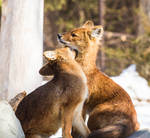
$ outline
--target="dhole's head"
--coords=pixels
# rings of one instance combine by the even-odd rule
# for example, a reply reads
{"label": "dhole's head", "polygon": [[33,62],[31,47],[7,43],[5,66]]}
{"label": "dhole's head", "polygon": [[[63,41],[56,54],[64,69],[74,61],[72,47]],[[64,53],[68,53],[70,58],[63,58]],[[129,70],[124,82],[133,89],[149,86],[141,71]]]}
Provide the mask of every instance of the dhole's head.
{"label": "dhole's head", "polygon": [[53,62],[57,60],[57,62],[62,61],[60,62],[65,61],[67,62],[70,58],[70,60],[74,59],[76,55],[76,51],[69,49],[71,48],[65,47],[64,48],[60,48],[52,51],[45,51],[43,55],[44,55],[44,56],[49,62]]}
{"label": "dhole's head", "polygon": [[88,47],[95,44],[95,45],[98,44],[100,39],[102,38],[103,34],[103,27],[99,25],[100,26],[94,26],[93,22],[92,21],[88,21],[81,27],[77,28],[65,33],[59,34],[57,35],[58,39],[59,42],[65,46],[67,46],[73,49],[79,50],[78,51],[79,53],[83,53]]}
{"label": "dhole's head", "polygon": [[65,63],[71,63],[76,61],[74,60],[77,54],[77,52],[67,47],[64,48],[60,48],[52,51],[48,51],[44,52],[43,56],[48,60],[48,63],[43,66],[40,70],[39,73],[44,76],[47,76],[52,75],[59,70],[60,70],[62,64]]}

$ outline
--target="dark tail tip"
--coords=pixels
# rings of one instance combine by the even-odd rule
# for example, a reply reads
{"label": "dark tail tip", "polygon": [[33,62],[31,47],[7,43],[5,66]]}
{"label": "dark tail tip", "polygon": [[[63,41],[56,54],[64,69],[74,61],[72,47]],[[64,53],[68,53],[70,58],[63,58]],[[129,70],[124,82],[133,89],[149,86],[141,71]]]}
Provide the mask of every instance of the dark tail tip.
{"label": "dark tail tip", "polygon": [[[118,125],[113,125],[105,127],[104,128],[93,131],[88,137],[89,138],[126,138],[127,136],[131,135],[131,130],[128,130],[127,126],[124,126],[120,124],[116,124]],[[133,130],[132,134],[134,132]]]}

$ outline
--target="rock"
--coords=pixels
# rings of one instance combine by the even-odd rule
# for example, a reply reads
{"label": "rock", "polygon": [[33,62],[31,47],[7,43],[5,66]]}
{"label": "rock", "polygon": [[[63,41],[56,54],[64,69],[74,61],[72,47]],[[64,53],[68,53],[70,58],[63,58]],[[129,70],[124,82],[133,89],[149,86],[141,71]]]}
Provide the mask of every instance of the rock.
{"label": "rock", "polygon": [[127,138],[150,138],[150,129],[142,129],[144,130],[140,130],[136,132],[129,137]]}
{"label": "rock", "polygon": [[8,102],[3,100],[4,101],[0,101],[0,138],[25,138],[24,133],[22,129],[21,125],[14,112],[12,108]]}

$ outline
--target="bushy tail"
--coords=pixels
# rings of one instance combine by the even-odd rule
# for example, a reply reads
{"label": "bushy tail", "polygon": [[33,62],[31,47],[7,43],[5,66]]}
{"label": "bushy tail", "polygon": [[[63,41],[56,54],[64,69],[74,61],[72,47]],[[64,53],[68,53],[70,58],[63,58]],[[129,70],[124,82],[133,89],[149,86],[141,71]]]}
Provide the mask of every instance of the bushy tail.
{"label": "bushy tail", "polygon": [[117,124],[115,125],[110,125],[101,129],[99,129],[95,131],[91,132],[91,134],[87,137],[90,138],[125,138],[130,135],[133,131],[134,130],[129,130],[129,128],[126,128],[128,127],[121,124]]}

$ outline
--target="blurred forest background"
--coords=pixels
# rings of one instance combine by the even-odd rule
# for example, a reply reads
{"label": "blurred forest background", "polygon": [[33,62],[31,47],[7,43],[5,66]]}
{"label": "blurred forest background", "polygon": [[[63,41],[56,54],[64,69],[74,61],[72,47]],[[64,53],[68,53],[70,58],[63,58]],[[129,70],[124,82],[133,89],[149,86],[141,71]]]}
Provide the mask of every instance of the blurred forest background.
{"label": "blurred forest background", "polygon": [[123,69],[132,64],[137,64],[137,70],[140,74],[142,76],[147,79],[150,85],[150,7],[150,1],[148,0],[103,0],[45,0],[44,31],[44,50],[57,48],[58,44],[56,37],[57,33],[61,33],[69,30],[73,28],[81,26],[86,20],[92,20],[96,25],[101,24],[104,26],[105,30],[104,41],[98,56],[97,64],[107,75],[112,76],[119,75]]}

